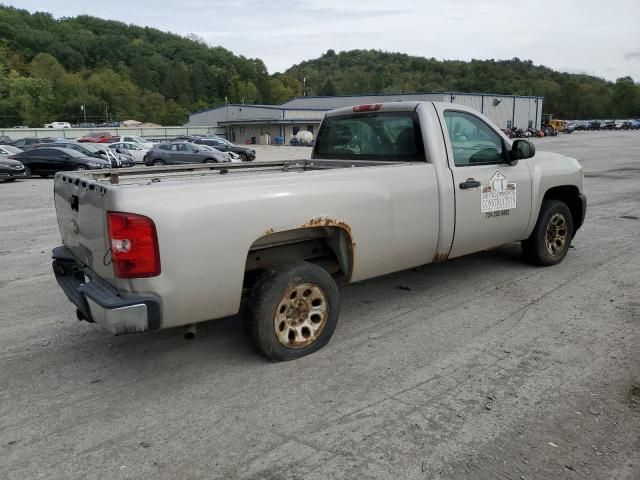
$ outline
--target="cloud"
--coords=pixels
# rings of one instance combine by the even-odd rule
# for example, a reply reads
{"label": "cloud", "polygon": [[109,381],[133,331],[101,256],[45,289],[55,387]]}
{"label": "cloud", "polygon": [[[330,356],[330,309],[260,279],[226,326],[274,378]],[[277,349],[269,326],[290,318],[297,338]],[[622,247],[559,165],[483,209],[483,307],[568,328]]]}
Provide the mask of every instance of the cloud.
{"label": "cloud", "polygon": [[635,50],[637,51],[626,52],[624,55],[625,60],[640,60],[640,50]]}
{"label": "cloud", "polygon": [[616,8],[602,8],[602,0],[581,0],[579,9],[573,3],[554,0],[535,0],[536,7],[528,9],[526,14],[505,0],[450,0],[442,3],[431,0],[373,0],[361,1],[331,0],[139,0],[113,0],[88,4],[85,0],[0,0],[30,10],[47,10],[57,18],[85,13],[173,32],[182,35],[197,33],[209,43],[222,46],[237,54],[263,59],[270,72],[282,71],[303,60],[317,57],[327,50],[378,49],[441,59],[507,59],[516,57],[564,71],[594,74],[611,80],[628,75],[640,82],[640,53],[637,20],[640,16],[640,0],[616,0]]}

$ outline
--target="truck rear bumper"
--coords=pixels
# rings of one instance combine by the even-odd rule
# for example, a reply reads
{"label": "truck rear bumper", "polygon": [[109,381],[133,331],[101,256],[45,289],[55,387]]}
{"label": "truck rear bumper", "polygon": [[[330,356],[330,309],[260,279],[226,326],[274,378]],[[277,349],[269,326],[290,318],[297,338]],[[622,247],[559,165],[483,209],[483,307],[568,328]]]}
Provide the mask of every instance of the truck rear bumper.
{"label": "truck rear bumper", "polygon": [[90,269],[80,264],[65,246],[53,248],[52,254],[53,262],[52,266],[57,281],[69,299],[77,308],[79,317],[97,323],[110,332],[117,335],[158,329],[161,323],[160,304],[157,299],[147,296],[129,296],[123,297],[121,292],[100,278]]}

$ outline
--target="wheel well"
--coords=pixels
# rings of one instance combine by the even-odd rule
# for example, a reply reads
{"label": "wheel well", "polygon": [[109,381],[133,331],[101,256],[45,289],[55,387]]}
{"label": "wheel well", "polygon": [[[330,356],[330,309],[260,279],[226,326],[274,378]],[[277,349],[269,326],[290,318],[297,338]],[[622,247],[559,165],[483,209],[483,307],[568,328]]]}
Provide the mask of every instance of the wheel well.
{"label": "wheel well", "polygon": [[335,226],[320,226],[303,228],[279,232],[270,232],[254,242],[248,253],[245,266],[245,279],[250,279],[263,270],[276,263],[286,263],[303,260],[318,264],[327,270],[331,274],[343,274],[348,280],[351,276],[353,251],[353,243],[349,232],[343,228]]}
{"label": "wheel well", "polygon": [[579,191],[577,187],[569,185],[561,186],[550,188],[545,194],[543,200],[552,199],[559,200],[565,203],[568,207],[572,216],[574,229],[573,234],[581,227],[577,224],[583,219],[582,212],[582,203],[579,197]]}

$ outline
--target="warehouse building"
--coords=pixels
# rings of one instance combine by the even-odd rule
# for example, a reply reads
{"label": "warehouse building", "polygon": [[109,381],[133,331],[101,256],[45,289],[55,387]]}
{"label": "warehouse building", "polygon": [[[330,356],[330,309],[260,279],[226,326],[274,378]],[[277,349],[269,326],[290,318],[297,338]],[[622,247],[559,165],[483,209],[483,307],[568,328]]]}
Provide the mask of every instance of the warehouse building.
{"label": "warehouse building", "polygon": [[362,104],[404,101],[436,101],[462,104],[474,108],[488,117],[501,128],[540,128],[542,115],[543,97],[451,92],[439,93],[387,94],[340,96],[312,96],[295,98],[280,105],[259,105],[229,104],[196,112],[191,114],[187,126],[203,126],[224,128],[228,139],[239,144],[252,142],[264,144],[282,142],[286,143],[301,130],[307,130],[315,134],[326,111],[342,107]]}

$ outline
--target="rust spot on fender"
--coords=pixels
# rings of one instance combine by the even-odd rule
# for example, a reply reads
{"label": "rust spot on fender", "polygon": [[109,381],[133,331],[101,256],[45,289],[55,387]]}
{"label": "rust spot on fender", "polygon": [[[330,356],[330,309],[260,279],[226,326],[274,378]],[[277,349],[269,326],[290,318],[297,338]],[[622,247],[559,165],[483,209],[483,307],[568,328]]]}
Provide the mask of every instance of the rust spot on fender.
{"label": "rust spot on fender", "polygon": [[318,217],[310,219],[310,220],[301,226],[304,228],[311,227],[339,227],[347,231],[351,237],[352,232],[350,225],[342,221],[336,220],[329,217]]}
{"label": "rust spot on fender", "polygon": [[449,254],[448,252],[444,253],[437,253],[437,251],[432,260],[433,263],[440,263],[444,262],[448,260]]}
{"label": "rust spot on fender", "polygon": [[356,244],[353,240],[352,231],[350,225],[342,221],[327,217],[316,217],[311,219],[302,225],[302,228],[319,227],[337,227],[344,230],[348,233],[349,241],[348,248],[351,259],[350,270],[347,275],[348,281],[351,281],[353,266],[355,259],[355,252]]}

